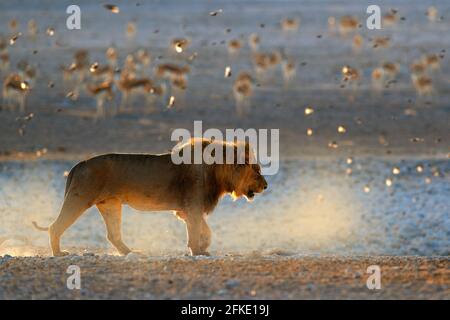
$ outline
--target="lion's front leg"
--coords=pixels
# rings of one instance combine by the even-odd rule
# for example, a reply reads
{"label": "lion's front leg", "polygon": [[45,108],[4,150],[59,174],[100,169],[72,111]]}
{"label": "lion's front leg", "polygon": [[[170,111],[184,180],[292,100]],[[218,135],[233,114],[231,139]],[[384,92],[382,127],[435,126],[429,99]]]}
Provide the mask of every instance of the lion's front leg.
{"label": "lion's front leg", "polygon": [[187,228],[188,238],[188,246],[190,250],[192,255],[209,255],[207,250],[211,243],[211,231],[209,227],[206,222],[205,217],[201,214],[187,214],[186,220],[185,220]]}

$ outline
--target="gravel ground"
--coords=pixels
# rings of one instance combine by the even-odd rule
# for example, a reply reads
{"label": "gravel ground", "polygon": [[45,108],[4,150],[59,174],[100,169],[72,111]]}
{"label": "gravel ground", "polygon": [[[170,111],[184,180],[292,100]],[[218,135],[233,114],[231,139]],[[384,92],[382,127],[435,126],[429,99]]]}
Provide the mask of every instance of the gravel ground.
{"label": "gravel ground", "polygon": [[[4,257],[0,259],[0,272],[1,276],[0,299],[7,299],[450,299],[450,261],[448,257],[397,257],[389,256],[355,257],[335,256],[319,257],[252,256],[202,257],[197,258],[187,257],[174,258],[154,257],[149,258],[136,255],[125,257],[87,255],[82,256],[75,255],[62,258],[28,257]],[[66,284],[68,275],[66,272],[69,265],[78,265],[81,271],[81,290],[68,290]],[[369,290],[366,286],[368,275],[365,270],[371,265],[379,265],[381,269],[381,289]]]}

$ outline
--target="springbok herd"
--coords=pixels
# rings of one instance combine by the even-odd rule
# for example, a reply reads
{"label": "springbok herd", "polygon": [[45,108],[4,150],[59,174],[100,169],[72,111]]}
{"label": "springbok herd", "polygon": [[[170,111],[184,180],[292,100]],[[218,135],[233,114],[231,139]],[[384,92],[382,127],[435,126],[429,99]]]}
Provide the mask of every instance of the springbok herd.
{"label": "springbok herd", "polygon": [[[185,63],[173,62],[157,64],[149,49],[141,48],[120,60],[118,48],[111,46],[105,51],[103,61],[92,61],[88,50],[80,49],[73,53],[72,61],[60,66],[65,93],[67,98],[76,100],[82,95],[90,96],[96,100],[96,109],[95,118],[130,111],[132,98],[137,95],[145,97],[146,108],[170,108],[181,105],[189,85],[189,76],[192,70],[191,61],[196,58],[195,54],[186,59]],[[234,71],[230,66],[226,66],[224,77],[233,79],[230,90],[235,100],[236,111],[241,117],[249,111],[252,99],[258,87],[262,86],[267,75],[273,75],[276,70],[280,70],[285,87],[291,86],[297,72],[297,61],[279,48],[264,51],[260,50],[264,35],[254,32],[249,35],[229,40],[227,44],[228,55],[231,62],[236,57],[243,53],[243,47],[248,46],[250,53],[249,57],[253,69]],[[18,108],[21,113],[25,113],[27,97],[39,79],[41,69],[22,59],[14,65],[10,64],[11,47],[19,41],[35,42],[40,31],[36,20],[29,20],[25,37],[20,30],[19,21],[12,19],[9,23],[9,35],[0,35],[0,76],[2,80],[2,109],[13,110]],[[435,92],[433,77],[440,69],[445,50],[427,53],[412,61],[406,68],[396,61],[381,61],[371,72],[371,88],[376,92],[386,89],[397,77],[401,70],[409,70],[411,84],[418,95],[431,95]],[[362,48],[370,46],[375,50],[385,50],[392,45],[392,39],[386,36],[366,39],[359,33],[364,23],[353,16],[328,17],[328,29],[330,34],[350,43],[356,56]],[[349,86],[355,88],[364,78],[360,69],[356,66],[345,65],[341,67],[342,87]],[[179,37],[168,41],[170,55],[181,55],[192,43],[191,39]],[[283,18],[279,24],[280,33],[294,35],[301,27],[300,18]],[[384,28],[393,28],[404,19],[397,11],[392,9],[383,16],[382,23]],[[128,22],[125,32],[128,39],[135,37],[137,29],[135,22]],[[436,8],[429,7],[426,15],[432,24],[440,19]],[[52,37],[56,31],[52,28],[48,28],[43,36]],[[120,96],[120,103],[114,103],[116,96]],[[54,84],[48,84],[50,89]]]}

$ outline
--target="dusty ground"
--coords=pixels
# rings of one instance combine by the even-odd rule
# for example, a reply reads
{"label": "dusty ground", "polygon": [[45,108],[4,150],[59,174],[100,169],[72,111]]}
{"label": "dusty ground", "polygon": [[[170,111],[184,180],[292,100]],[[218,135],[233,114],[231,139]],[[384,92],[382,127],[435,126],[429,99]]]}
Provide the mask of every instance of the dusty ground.
{"label": "dusty ground", "polygon": [[[214,233],[210,253],[221,256],[230,253],[248,254],[254,251],[282,250],[297,254],[384,255],[401,255],[448,256],[450,252],[450,204],[449,161],[444,159],[413,156],[399,158],[354,156],[350,165],[345,158],[303,157],[299,159],[282,160],[277,175],[266,177],[270,187],[250,203],[242,199],[235,201],[225,196],[207,220]],[[42,225],[49,225],[56,217],[62,204],[65,181],[64,172],[70,170],[76,161],[39,160],[26,162],[14,161],[0,163],[0,213],[1,219],[0,236],[16,235],[26,237],[34,247],[48,247],[48,233],[34,230],[30,221],[37,221]],[[169,212],[142,212],[123,206],[123,239],[132,249],[142,251],[151,256],[178,255],[185,252],[186,232],[184,224]],[[62,237],[62,247],[75,246],[82,248],[101,247],[104,253],[108,253],[111,247],[105,237],[105,227],[97,209],[93,206]],[[48,250],[44,252],[25,247],[21,241],[12,239],[0,245],[0,254],[20,255],[51,254]],[[385,179],[391,179],[392,185],[387,187]],[[393,168],[397,168],[401,173],[392,174]],[[423,172],[416,172],[419,165]]]}
{"label": "dusty ground", "polygon": [[[337,299],[448,299],[450,295],[450,259],[442,257],[344,257],[292,257],[255,255],[249,256],[198,258],[183,257],[159,258],[128,258],[109,256],[73,256],[62,258],[22,257],[1,259],[0,270],[2,277],[1,299]],[[379,265],[381,269],[382,288],[378,290],[369,290],[366,286],[367,277],[366,270],[369,265]],[[67,277],[66,270],[69,265],[78,265],[81,270],[81,290],[69,290],[66,286]]]}

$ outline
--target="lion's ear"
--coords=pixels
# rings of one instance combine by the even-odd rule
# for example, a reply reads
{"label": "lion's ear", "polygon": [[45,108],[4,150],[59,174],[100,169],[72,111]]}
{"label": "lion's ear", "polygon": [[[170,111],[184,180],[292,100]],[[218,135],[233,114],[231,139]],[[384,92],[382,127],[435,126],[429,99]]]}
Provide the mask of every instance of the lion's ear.
{"label": "lion's ear", "polygon": [[250,161],[252,150],[251,146],[249,142],[246,142],[245,145],[245,157],[246,163],[250,163]]}
{"label": "lion's ear", "polygon": [[233,169],[234,171],[239,173],[243,172],[246,168],[246,164],[240,164],[236,163],[234,164],[233,165]]}
{"label": "lion's ear", "polygon": [[248,142],[247,141],[245,147],[246,163],[250,164],[254,164],[257,163],[257,155],[254,148],[253,149],[252,145]]}

